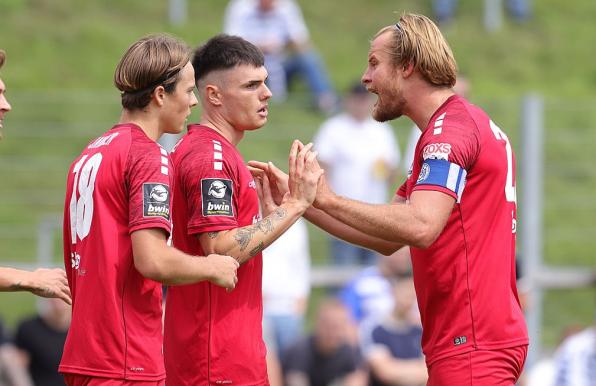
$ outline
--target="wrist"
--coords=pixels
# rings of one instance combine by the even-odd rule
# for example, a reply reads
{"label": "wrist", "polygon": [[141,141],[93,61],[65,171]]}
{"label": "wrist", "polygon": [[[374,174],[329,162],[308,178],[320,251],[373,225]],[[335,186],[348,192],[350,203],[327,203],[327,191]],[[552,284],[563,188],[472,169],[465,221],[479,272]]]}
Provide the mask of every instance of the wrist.
{"label": "wrist", "polygon": [[307,202],[302,200],[292,198],[288,198],[286,201],[282,206],[291,213],[296,212],[300,217],[310,206],[311,205]]}
{"label": "wrist", "polygon": [[313,204],[314,207],[321,210],[329,208],[332,204],[334,200],[337,196],[333,193],[331,192],[327,192],[329,193],[322,194],[318,194]]}
{"label": "wrist", "polygon": [[15,270],[13,279],[11,287],[16,290],[32,290],[33,286],[34,280],[31,279],[32,272],[27,271]]}

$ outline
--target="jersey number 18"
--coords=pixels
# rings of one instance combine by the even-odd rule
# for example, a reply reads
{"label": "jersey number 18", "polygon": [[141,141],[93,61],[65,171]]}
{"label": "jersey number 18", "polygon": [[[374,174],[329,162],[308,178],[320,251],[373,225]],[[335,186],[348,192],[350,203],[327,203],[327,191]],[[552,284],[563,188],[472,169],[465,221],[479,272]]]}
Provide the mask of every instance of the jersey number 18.
{"label": "jersey number 18", "polygon": [[[71,231],[71,240],[74,245],[77,241],[77,236],[81,241],[88,235],[90,231],[94,208],[93,195],[97,173],[102,160],[102,153],[96,153],[87,160],[88,155],[84,155],[75,165],[73,169],[74,176],[73,189],[69,207]],[[79,197],[77,201],[77,190]]]}

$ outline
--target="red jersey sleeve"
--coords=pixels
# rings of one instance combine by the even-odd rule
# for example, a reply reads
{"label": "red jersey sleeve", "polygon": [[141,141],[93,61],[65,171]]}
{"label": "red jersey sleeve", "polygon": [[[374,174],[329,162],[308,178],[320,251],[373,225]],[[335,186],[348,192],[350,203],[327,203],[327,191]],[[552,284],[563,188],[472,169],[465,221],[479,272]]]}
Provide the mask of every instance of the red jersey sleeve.
{"label": "red jersey sleeve", "polygon": [[[218,140],[208,140],[211,142],[197,141],[191,146],[191,150],[185,155],[177,171],[184,186],[188,211],[188,222],[187,226],[189,235],[201,233],[238,228],[238,179],[236,171],[235,159],[226,156],[226,152]],[[216,159],[214,162],[214,154],[218,154]]]}
{"label": "red jersey sleeve", "polygon": [[407,179],[397,190],[395,194],[400,197],[404,198],[405,200],[407,197]]}
{"label": "red jersey sleeve", "polygon": [[129,233],[140,229],[153,228],[162,228],[169,234],[171,230],[170,210],[173,172],[167,152],[156,143],[146,138],[136,139],[134,138],[130,148],[126,170],[126,181],[128,185],[129,205]]}
{"label": "red jersey sleeve", "polygon": [[465,185],[466,176],[478,157],[480,149],[480,144],[478,131],[473,120],[464,114],[450,113],[443,113],[431,122],[421,137],[416,156],[417,160],[421,165],[413,190],[435,190],[448,194],[459,201]]}

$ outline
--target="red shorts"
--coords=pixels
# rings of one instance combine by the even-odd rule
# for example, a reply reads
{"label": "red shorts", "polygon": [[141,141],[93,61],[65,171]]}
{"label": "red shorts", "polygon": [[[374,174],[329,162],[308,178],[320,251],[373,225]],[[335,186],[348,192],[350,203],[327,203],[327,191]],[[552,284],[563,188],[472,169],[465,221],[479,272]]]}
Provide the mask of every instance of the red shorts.
{"label": "red shorts", "polygon": [[514,386],[520,376],[527,356],[527,345],[497,350],[479,350],[442,359],[432,364],[429,368],[429,377],[427,386]]}
{"label": "red shorts", "polygon": [[104,378],[68,373],[64,373],[63,375],[67,386],[165,386],[165,380],[155,381],[143,381],[119,379]]}

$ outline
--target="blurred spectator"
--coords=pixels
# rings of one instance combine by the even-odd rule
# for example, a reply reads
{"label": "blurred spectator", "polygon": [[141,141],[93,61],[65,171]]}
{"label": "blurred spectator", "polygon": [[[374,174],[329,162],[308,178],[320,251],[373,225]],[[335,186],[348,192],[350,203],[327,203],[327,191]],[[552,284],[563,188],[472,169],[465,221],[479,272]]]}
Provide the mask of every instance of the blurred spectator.
{"label": "blurred spectator", "polygon": [[[348,309],[353,319],[357,324],[376,315],[385,315],[389,313],[393,307],[394,303],[394,298],[389,278],[411,271],[411,264],[410,260],[409,247],[404,247],[389,256],[380,255],[377,264],[367,268],[362,271],[342,288],[339,293],[339,297],[342,302]],[[417,310],[413,307],[414,310],[417,314]]]}
{"label": "blurred spectator", "polygon": [[592,386],[596,385],[596,324],[565,339],[555,354],[555,386]]}
{"label": "blurred spectator", "polygon": [[[403,158],[402,167],[405,174],[408,175],[413,161],[416,146],[421,135],[421,131],[415,124],[411,130],[406,147],[404,156]],[[454,93],[467,99],[468,99],[469,95],[470,87],[470,83],[468,79],[463,75],[459,75],[453,88]]]}
{"label": "blurred spectator", "polygon": [[322,301],[318,307],[315,324],[313,333],[292,345],[284,354],[282,360],[286,386],[320,386],[335,385],[354,386],[363,384],[366,376],[362,368],[362,360],[358,349],[348,343],[350,331],[352,327],[350,318],[346,309],[338,300],[329,298]]}
{"label": "blurred spectator", "polygon": [[411,274],[397,276],[391,279],[394,304],[393,310],[380,318],[375,318],[363,322],[361,333],[362,349],[365,360],[370,370],[370,380],[369,385],[373,386],[398,385],[424,385],[428,379],[424,357],[421,346],[422,329],[420,323],[413,322],[411,316],[411,309],[416,306],[416,297],[413,280]]}
{"label": "blurred spectator", "polygon": [[304,317],[310,292],[310,259],[308,233],[304,220],[300,219],[272,244],[263,251],[263,304],[264,310],[263,335],[267,348],[267,361],[269,380],[271,386],[283,384],[279,360],[279,354],[302,336],[303,331]]}
{"label": "blurred spectator", "polygon": [[282,352],[293,342],[302,335],[304,318],[310,291],[310,258],[307,226],[304,219],[300,219],[272,244],[263,251],[263,291],[264,315],[274,335],[276,347]]}
{"label": "blurred spectator", "polygon": [[337,98],[332,88],[327,74],[321,59],[311,45],[309,39],[309,34],[299,7],[293,0],[231,0],[226,10],[224,24],[224,32],[231,35],[238,35],[253,43],[261,49],[265,55],[265,63],[269,76],[267,83],[273,94],[273,100],[282,101],[286,98],[289,84],[296,74],[302,76],[306,81],[312,93],[316,107],[323,112],[330,113],[336,109],[337,103]]}
{"label": "blurred spectator", "polygon": [[21,322],[18,327],[14,343],[27,355],[29,372],[36,386],[50,386],[64,384],[63,376],[58,373],[58,369],[71,318],[71,307],[58,299],[43,299],[38,302],[39,308],[39,315]]}
{"label": "blurred spectator", "polygon": [[[444,25],[452,21],[456,10],[457,0],[433,0],[433,10],[438,23]],[[527,20],[530,16],[530,7],[529,0],[506,0],[506,7],[511,17],[520,22]]]}
{"label": "blurred spectator", "polygon": [[0,386],[32,386],[33,383],[26,369],[26,361],[19,351],[10,341],[6,335],[3,324],[0,321]]}
{"label": "blurred spectator", "polygon": [[[400,159],[399,147],[390,124],[377,122],[370,116],[375,98],[359,81],[352,85],[345,99],[345,112],[331,118],[324,122],[314,138],[315,147],[319,154],[318,159],[325,170],[330,185],[337,194],[369,203],[386,203],[389,186],[393,179]],[[341,265],[374,264],[376,260],[376,253],[353,245],[332,237],[331,242],[331,254],[335,263]]]}

